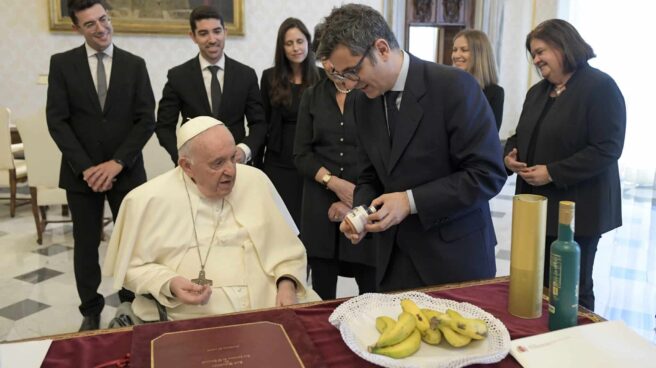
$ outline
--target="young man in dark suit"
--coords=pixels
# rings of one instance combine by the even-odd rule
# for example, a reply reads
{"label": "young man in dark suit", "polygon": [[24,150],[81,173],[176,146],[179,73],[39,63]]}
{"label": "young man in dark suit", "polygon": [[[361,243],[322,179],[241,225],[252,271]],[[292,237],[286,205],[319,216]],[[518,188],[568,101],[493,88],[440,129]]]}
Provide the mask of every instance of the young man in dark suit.
{"label": "young man in dark suit", "polygon": [[[223,19],[215,8],[208,6],[199,6],[193,10],[190,16],[190,37],[198,46],[200,54],[190,60],[169,70],[167,83],[164,87],[157,114],[156,134],[160,143],[170,155],[173,162],[177,165],[178,155],[176,147],[176,127],[181,116],[183,125],[187,120],[200,116],[212,116],[222,121],[229,129],[237,143],[237,160],[241,163],[247,162],[258,153],[264,143],[267,129],[256,73],[253,69],[228,57],[224,53],[225,39],[227,35]],[[246,135],[244,116],[248,119],[249,134]]]}
{"label": "young man in dark suit", "polygon": [[[115,219],[123,198],[130,190],[146,181],[142,149],[154,131],[154,114],[155,102],[144,60],[113,45],[111,20],[103,0],[68,0],[68,7],[74,30],[85,37],[85,45],[51,56],[46,112],[49,131],[62,153],[59,186],[65,190],[73,221],[74,251],[74,268],[77,289],[81,300],[80,311],[84,317],[80,330],[99,329],[100,314],[104,306],[104,297],[96,291],[101,281],[98,251],[102,229],[104,201],[108,201]],[[119,292],[120,301],[131,301],[135,295],[124,289]]]}
{"label": "young man in dark suit", "polygon": [[494,277],[496,271],[494,249],[496,242],[488,201],[500,191],[506,179],[499,140],[492,112],[479,86],[470,75],[457,69],[423,61],[401,50],[393,34],[380,14],[368,6],[350,4],[334,10],[325,20],[325,28],[318,54],[319,58],[328,58],[335,68],[330,73],[346,82],[346,88],[360,88],[364,93],[355,99],[355,119],[360,142],[359,165],[361,169],[354,193],[354,205],[373,205],[379,210],[368,217],[370,222],[362,233],[353,233],[344,222],[339,228],[356,244],[367,232],[378,233],[379,248],[377,266],[377,282],[381,292],[453,282]]}

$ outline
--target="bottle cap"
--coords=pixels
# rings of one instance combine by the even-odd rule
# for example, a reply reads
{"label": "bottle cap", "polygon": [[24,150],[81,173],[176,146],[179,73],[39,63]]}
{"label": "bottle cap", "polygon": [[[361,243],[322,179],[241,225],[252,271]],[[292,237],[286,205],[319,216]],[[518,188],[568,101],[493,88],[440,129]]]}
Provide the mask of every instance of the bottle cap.
{"label": "bottle cap", "polygon": [[575,213],[575,202],[569,201],[559,201],[559,224],[570,224],[573,222]]}

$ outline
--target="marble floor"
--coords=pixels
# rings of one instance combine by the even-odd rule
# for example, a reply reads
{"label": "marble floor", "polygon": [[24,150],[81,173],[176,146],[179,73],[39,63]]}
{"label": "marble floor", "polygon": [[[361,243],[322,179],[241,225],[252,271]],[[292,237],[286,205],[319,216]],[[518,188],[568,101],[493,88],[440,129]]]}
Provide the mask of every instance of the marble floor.
{"label": "marble floor", "polygon": [[[74,284],[72,226],[68,224],[49,224],[44,235],[43,245],[37,245],[34,221],[29,205],[18,207],[16,218],[10,218],[8,205],[1,201],[0,209],[0,342],[76,331],[82,321],[77,308],[79,302]],[[594,273],[596,301],[596,312],[608,319],[621,319],[644,337],[656,344],[656,194],[653,188],[646,188],[625,186],[623,207],[624,219],[623,227],[602,237],[596,259]],[[515,179],[511,176],[500,194],[491,201],[494,222],[499,244],[496,250],[498,276],[509,274],[512,197]],[[110,285],[110,279],[103,279],[100,290],[107,298],[106,305],[101,317],[101,326],[105,327],[114,314],[119,301],[117,295]],[[357,294],[357,287],[352,279],[340,278],[338,285],[338,296],[351,296]],[[102,242],[100,252],[102,257],[106,249],[106,242]],[[58,211],[51,209],[48,216],[56,216]],[[105,230],[108,239],[111,232],[110,224]]]}

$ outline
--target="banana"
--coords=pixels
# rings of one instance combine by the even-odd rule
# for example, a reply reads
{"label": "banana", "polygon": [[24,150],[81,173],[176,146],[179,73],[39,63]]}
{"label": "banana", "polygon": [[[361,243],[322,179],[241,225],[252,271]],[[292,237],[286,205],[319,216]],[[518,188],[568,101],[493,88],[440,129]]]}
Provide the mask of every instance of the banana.
{"label": "banana", "polygon": [[394,345],[406,339],[415,330],[416,320],[412,314],[406,312],[402,312],[396,324],[391,328],[385,329],[374,346],[379,348]]}
{"label": "banana", "polygon": [[429,328],[421,334],[422,341],[423,341],[428,344],[433,345],[437,345],[441,342],[442,338],[442,335],[439,329],[435,329]]}
{"label": "banana", "polygon": [[462,335],[458,333],[452,329],[447,325],[443,323],[440,323],[438,328],[443,334],[446,341],[452,346],[458,348],[463,347],[469,344],[472,340],[470,337]]}
{"label": "banana", "polygon": [[401,302],[401,306],[404,311],[413,315],[416,319],[416,327],[422,334],[430,328],[429,320],[419,308],[412,300],[408,299],[402,299]]}
{"label": "banana", "polygon": [[[421,309],[422,313],[426,316],[429,321],[429,325],[433,317],[440,321],[445,318],[450,318],[444,313],[439,311],[426,308],[422,308],[424,309]],[[436,325],[435,327],[431,327],[433,328],[437,328]]]}
{"label": "banana", "polygon": [[486,323],[482,320],[478,319],[466,318],[461,315],[457,312],[451,309],[447,309],[446,314],[451,318],[450,325],[451,329],[461,334],[477,340],[484,339],[487,335],[488,331]]}
{"label": "banana", "polygon": [[387,328],[393,327],[396,323],[396,322],[393,318],[386,316],[380,316],[376,318],[376,328],[378,332],[382,334]]}
{"label": "banana", "polygon": [[371,353],[382,355],[397,359],[405,358],[415,353],[420,348],[421,342],[421,334],[417,328],[413,328],[410,336],[396,344],[384,347],[369,346],[368,351]]}

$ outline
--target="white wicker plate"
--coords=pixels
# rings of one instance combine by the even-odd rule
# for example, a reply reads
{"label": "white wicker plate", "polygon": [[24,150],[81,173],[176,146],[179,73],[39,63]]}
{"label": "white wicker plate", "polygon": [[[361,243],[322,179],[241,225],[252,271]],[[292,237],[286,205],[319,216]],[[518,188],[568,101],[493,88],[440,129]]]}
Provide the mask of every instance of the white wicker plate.
{"label": "white wicker plate", "polygon": [[[384,367],[395,368],[456,368],[478,363],[487,364],[499,362],[507,355],[510,349],[510,337],[508,331],[502,322],[480,308],[472,304],[458,302],[451,300],[434,298],[424,293],[416,292],[406,292],[392,295],[369,293],[350,299],[336,308],[329,318],[329,322],[339,329],[343,340],[352,351],[365,360]],[[367,351],[367,346],[371,345],[380,337],[375,327],[375,319],[382,314],[396,319],[401,312],[400,301],[407,298],[412,300],[421,308],[428,308],[444,312],[448,307],[469,318],[479,318],[485,321],[488,327],[488,337],[482,340],[473,340],[467,347],[457,349],[450,346],[444,341],[436,347],[422,342],[421,348],[412,356],[402,359],[395,359],[380,355],[372,354]]]}

